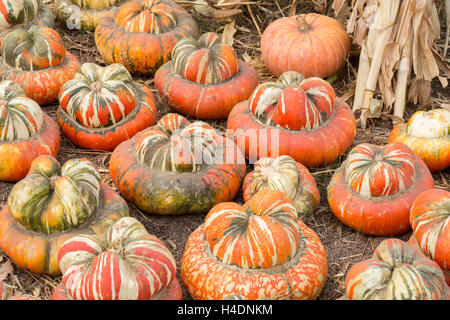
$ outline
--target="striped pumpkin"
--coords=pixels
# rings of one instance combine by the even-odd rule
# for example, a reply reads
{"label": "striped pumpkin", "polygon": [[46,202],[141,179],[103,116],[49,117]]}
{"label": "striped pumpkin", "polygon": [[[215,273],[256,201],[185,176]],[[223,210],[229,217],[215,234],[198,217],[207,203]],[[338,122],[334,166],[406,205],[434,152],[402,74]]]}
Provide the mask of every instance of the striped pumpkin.
{"label": "striped pumpkin", "polygon": [[159,67],[170,59],[172,49],[179,39],[191,36],[197,37],[198,33],[197,25],[190,15],[170,0],[137,0],[127,2],[118,8],[114,8],[99,22],[95,32],[95,41],[98,49],[103,58],[108,64],[121,63],[131,72],[147,75],[153,74]]}
{"label": "striped pumpkin", "polygon": [[25,269],[39,273],[56,274],[60,272],[57,262],[57,252],[61,244],[70,237],[81,233],[96,234],[104,232],[109,225],[120,217],[128,215],[128,208],[124,200],[114,193],[110,187],[100,183],[100,174],[94,165],[86,159],[77,159],[69,160],[61,167],[56,159],[50,156],[40,156],[33,161],[29,174],[15,185],[9,194],[7,203],[0,214],[0,247],[16,264]]}
{"label": "striped pumpkin", "polygon": [[[178,41],[172,52],[172,60],[161,67],[155,74],[155,85],[163,96],[167,99],[169,105],[178,112],[202,119],[225,119],[235,104],[248,98],[258,82],[258,77],[253,68],[238,58],[231,47],[222,43],[220,38],[216,33],[206,32],[197,41],[193,38],[184,38]],[[191,92],[187,96],[185,92]]]}
{"label": "striped pumpkin", "polygon": [[443,273],[435,262],[423,256],[406,243],[398,239],[386,239],[374,251],[372,258],[358,263],[351,268],[346,277],[345,282],[345,286],[347,297],[351,300],[444,300],[448,298],[446,285]]}
{"label": "striped pumpkin", "polygon": [[262,190],[256,194],[243,206],[231,202],[218,204],[210,210],[203,224],[190,235],[181,262],[181,278],[185,287],[194,299],[209,300],[219,300],[231,295],[240,295],[249,300],[262,299],[314,299],[319,295],[326,280],[327,271],[326,254],[323,246],[316,234],[298,219],[295,207],[288,197],[282,192],[273,190]]}
{"label": "striped pumpkin", "polygon": [[[62,281],[68,299],[81,300],[146,300],[163,298],[172,282],[176,282],[176,263],[171,253],[161,241],[146,231],[145,227],[134,218],[130,217],[124,217],[112,224],[108,230],[105,237],[84,235],[80,235],[69,239],[61,246],[58,256],[59,265],[63,273]],[[181,299],[181,288],[179,287],[177,299]]]}
{"label": "striped pumpkin", "polygon": [[275,157],[279,155],[288,155],[307,167],[313,167],[326,165],[332,162],[349,148],[353,141],[356,129],[356,121],[348,105],[337,99],[334,90],[328,82],[318,78],[305,78],[300,74],[292,71],[282,74],[277,82],[267,82],[259,85],[253,92],[248,101],[241,102],[233,108],[228,119],[227,128],[234,132],[234,136],[238,145],[245,151],[247,156],[253,160],[264,156]]}
{"label": "striped pumpkin", "polygon": [[427,165],[431,172],[436,171],[443,170],[450,167],[450,111],[443,108],[439,108],[429,111],[416,111],[406,124],[400,124],[396,125],[390,134],[389,139],[390,142],[399,142],[404,144],[411,148]]}
{"label": "striped pumpkin", "polygon": [[56,18],[64,24],[68,29],[72,29],[88,31],[95,31],[96,26],[102,18],[106,16],[113,6],[119,6],[128,0],[56,0],[55,5],[55,10]]}
{"label": "striped pumpkin", "polygon": [[231,141],[223,136],[206,123],[200,122],[191,123],[185,118],[177,114],[167,114],[156,125],[141,132],[131,139],[122,143],[114,150],[110,160],[110,171],[112,179],[124,197],[135,204],[141,210],[148,213],[168,214],[205,213],[217,203],[233,199],[238,191],[245,172],[245,160],[237,146]]}
{"label": "striped pumpkin", "polygon": [[142,85],[133,82],[130,74],[122,64],[114,64],[104,67],[91,63],[84,63],[72,79],[62,86],[58,96],[60,107],[57,113],[58,122],[64,134],[75,144],[85,148],[111,151],[121,142],[130,138],[143,129],[154,124],[156,117],[156,110],[154,98],[150,89]]}
{"label": "striped pumpkin", "polygon": [[359,231],[373,235],[381,236],[402,234],[410,229],[409,214],[413,201],[421,192],[433,188],[434,184],[432,175],[422,160],[406,146],[400,143],[390,143],[384,146],[379,146],[363,143],[352,149],[347,159],[335,173],[332,178],[328,187],[328,201],[332,211],[338,219],[347,225]]}
{"label": "striped pumpkin", "polygon": [[254,166],[254,170],[246,175],[243,184],[243,197],[245,202],[249,201],[253,195],[260,191],[265,189],[276,190],[283,192],[289,197],[294,204],[299,218],[303,218],[311,214],[318,206],[320,202],[320,195],[316,183],[314,179],[306,167],[299,163],[289,156],[281,156],[277,158],[262,158],[257,161]]}
{"label": "striped pumpkin", "polygon": [[4,80],[10,80],[19,83],[28,97],[34,100],[40,104],[47,104],[56,100],[58,92],[62,85],[73,77],[80,65],[77,59],[65,49],[60,36],[55,30],[41,25],[32,25],[31,27],[20,29],[16,29],[8,33],[4,38],[1,44],[0,49],[2,57],[0,64],[0,77]]}
{"label": "striped pumpkin", "polygon": [[450,249],[449,245],[450,239],[450,192],[442,189],[431,189],[422,193],[414,200],[410,214],[410,222],[416,239],[421,251],[429,258],[438,263],[442,270],[446,278],[447,283],[450,285]]}
{"label": "striped pumpkin", "polygon": [[54,121],[42,111],[39,105],[31,99],[26,97],[22,89],[18,84],[7,80],[0,82],[0,181],[17,181],[23,178],[27,173],[33,160],[40,155],[48,154],[56,156],[58,152],[60,140],[58,127]]}

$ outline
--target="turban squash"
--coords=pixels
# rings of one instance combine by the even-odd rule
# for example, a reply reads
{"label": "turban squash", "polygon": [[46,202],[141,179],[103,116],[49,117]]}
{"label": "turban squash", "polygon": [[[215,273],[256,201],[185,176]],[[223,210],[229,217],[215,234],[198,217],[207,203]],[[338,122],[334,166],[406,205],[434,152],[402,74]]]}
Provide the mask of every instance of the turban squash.
{"label": "turban squash", "polygon": [[58,96],[60,107],[57,112],[58,123],[64,135],[75,144],[84,148],[111,151],[120,143],[130,138],[140,131],[154,124],[156,117],[156,108],[154,98],[150,88],[132,81],[131,75],[122,64],[114,64],[104,67],[91,63],[84,63],[73,78],[62,86]]}
{"label": "turban squash", "polygon": [[248,100],[238,104],[232,109],[227,122],[227,129],[233,133],[233,137],[240,148],[244,150],[250,162],[263,157],[276,157],[280,155],[288,155],[307,167],[315,167],[329,164],[350,147],[354,139],[356,130],[356,121],[348,105],[336,98],[335,92],[329,83],[319,78],[305,78],[297,72],[291,71],[281,75],[277,82],[267,82],[259,85],[254,91]]}
{"label": "turban squash", "polygon": [[90,31],[94,31],[99,21],[106,16],[113,6],[120,6],[128,0],[56,0],[55,7],[55,12],[57,19],[61,21],[69,29],[73,29]]}
{"label": "turban squash", "polygon": [[7,34],[12,30],[19,28],[24,28],[36,24],[46,26],[52,28],[54,24],[54,16],[51,10],[43,5],[43,0],[3,0],[0,4],[0,45]]}
{"label": "turban squash", "polygon": [[277,158],[262,158],[257,161],[254,166],[254,170],[246,175],[243,184],[243,197],[245,202],[249,201],[254,194],[261,190],[267,189],[276,190],[283,192],[289,197],[294,204],[299,218],[303,218],[311,214],[318,206],[320,202],[320,195],[316,183],[314,179],[306,167],[299,163],[289,156],[281,156]]}
{"label": "turban squash", "polygon": [[29,170],[33,160],[41,155],[48,155],[57,156],[60,143],[60,137],[58,127],[54,120],[42,111],[39,105],[31,99],[26,97],[21,87],[16,83],[6,80],[0,82],[0,181],[17,181],[25,177]]}
{"label": "turban squash", "polygon": [[271,23],[265,30],[261,39],[261,48],[262,56],[268,68],[274,75],[278,77],[283,73],[289,71],[295,71],[300,73],[307,77],[319,77],[324,78],[332,75],[344,66],[351,46],[350,39],[346,32],[345,28],[335,19],[324,15],[311,13],[294,16],[281,18]]}
{"label": "turban squash", "polygon": [[99,22],[95,31],[95,39],[96,45],[103,59],[109,64],[114,63],[122,63],[130,72],[148,75],[152,74],[162,65],[170,59],[172,49],[178,40],[185,37],[198,37],[197,24],[190,15],[173,2],[169,0],[138,0],[127,2],[119,8],[114,8]]}
{"label": "turban squash", "polygon": [[371,259],[365,260],[358,263],[353,266],[348,273],[345,280],[345,288],[348,299],[353,300],[445,300],[450,298],[449,292],[442,272],[438,265],[433,261],[423,256],[416,250],[406,243],[398,239],[386,239],[375,250]]}
{"label": "turban squash", "polygon": [[0,73],[1,79],[14,81],[20,84],[27,96],[40,104],[47,104],[56,100],[59,91],[62,85],[67,81],[72,79],[80,65],[78,61],[70,52],[66,51],[59,34],[54,29],[39,25],[34,25],[25,29],[16,29],[8,33],[3,40],[0,47],[1,52]]}
{"label": "turban squash", "polygon": [[328,201],[334,215],[343,223],[361,232],[377,236],[398,235],[410,230],[409,213],[414,200],[420,193],[434,187],[433,177],[424,162],[405,145],[393,142],[383,146],[378,146],[366,143],[360,144],[351,150],[345,162],[335,172],[328,186]]}
{"label": "turban squash", "polygon": [[257,193],[243,206],[230,202],[218,204],[210,210],[204,222],[189,236],[181,262],[180,274],[183,283],[188,292],[195,300],[220,300],[232,295],[240,295],[249,300],[264,299],[284,299],[301,300],[314,299],[320,294],[327,277],[327,263],[325,250],[318,236],[299,219],[292,201],[284,193],[274,190],[262,190]]}
{"label": "turban squash", "polygon": [[57,258],[59,248],[66,239],[79,234],[102,234],[116,220],[124,216],[128,216],[128,207],[125,201],[109,186],[100,182],[100,175],[96,167],[89,161],[85,159],[73,159],[68,161],[61,167],[55,158],[48,156],[40,156],[33,161],[28,176],[17,183],[12,189],[8,197],[7,203],[0,213],[0,248],[20,267],[33,272],[54,275],[60,274]]}
{"label": "turban squash", "polygon": [[219,36],[212,32],[204,33],[197,41],[193,38],[184,38],[179,40],[172,51],[172,60],[162,66],[155,74],[155,85],[168,102],[171,107],[180,113],[202,119],[225,119],[235,105],[241,101],[248,99],[258,82],[256,71],[250,66],[238,58],[231,47],[222,43]]}
{"label": "turban squash", "polygon": [[450,167],[450,111],[443,108],[440,108],[429,111],[416,111],[406,124],[399,124],[394,127],[389,137],[389,142],[400,142],[405,144],[413,150],[427,165],[430,171],[436,171],[443,170]]}
{"label": "turban squash", "polygon": [[429,258],[438,263],[444,274],[447,282],[450,286],[450,192],[442,189],[431,189],[420,194],[413,202],[410,213],[410,222],[413,230],[412,241],[417,240],[416,244],[423,253]]}
{"label": "turban squash", "polygon": [[176,277],[176,263],[171,253],[161,241],[148,233],[143,225],[134,218],[130,217],[123,217],[111,225],[105,235],[80,235],[70,238],[61,246],[58,256],[59,264],[63,274],[62,283],[54,293],[51,300],[156,300],[182,300],[181,288]]}
{"label": "turban squash", "polygon": [[224,137],[209,125],[199,121],[191,123],[185,118],[177,114],[170,113],[164,116],[156,125],[141,132],[131,139],[120,144],[114,151],[111,156],[109,168],[113,181],[125,199],[134,203],[138,208],[147,213],[170,214],[199,213],[207,213],[215,204],[233,199],[239,189],[246,170],[245,159],[237,146],[230,140]]}

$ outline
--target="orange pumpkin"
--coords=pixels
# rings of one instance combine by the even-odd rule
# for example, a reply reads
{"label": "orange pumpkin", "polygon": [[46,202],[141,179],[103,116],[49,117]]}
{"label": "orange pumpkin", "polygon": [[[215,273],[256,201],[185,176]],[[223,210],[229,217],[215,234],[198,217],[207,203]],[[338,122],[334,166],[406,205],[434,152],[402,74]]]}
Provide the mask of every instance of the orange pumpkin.
{"label": "orange pumpkin", "polygon": [[415,238],[420,249],[427,257],[438,263],[445,275],[447,283],[450,284],[450,192],[442,189],[431,189],[422,193],[414,200],[410,214],[410,222],[414,233],[412,238]]}
{"label": "orange pumpkin", "polygon": [[423,256],[416,250],[406,243],[398,239],[386,239],[375,250],[372,258],[358,263],[351,268],[346,277],[345,282],[345,286],[347,297],[351,300],[446,300],[450,297],[443,273],[435,262]]}
{"label": "orange pumpkin", "polygon": [[34,25],[26,29],[16,29],[8,33],[3,40],[0,47],[2,58],[0,64],[0,77],[4,80],[10,80],[21,85],[27,96],[40,104],[47,104],[56,100],[59,91],[62,85],[67,81],[73,78],[80,65],[79,61],[69,52],[65,49],[60,36],[55,30],[44,26]]}
{"label": "orange pumpkin", "polygon": [[238,147],[230,140],[224,137],[209,125],[200,121],[191,123],[185,118],[177,114],[172,113],[164,116],[156,125],[141,132],[131,139],[124,142],[115,149],[111,156],[109,169],[114,183],[127,200],[134,203],[139,209],[147,213],[170,214],[199,213],[206,213],[217,203],[232,200],[238,191],[246,171],[245,160]]}
{"label": "orange pumpkin", "polygon": [[138,132],[154,124],[156,117],[156,108],[154,98],[150,88],[132,81],[131,75],[122,64],[113,64],[106,67],[101,67],[91,63],[84,63],[72,79],[63,85],[58,96],[60,107],[57,112],[58,123],[64,135],[73,143],[84,148],[111,151],[120,143],[132,137]]}
{"label": "orange pumpkin", "polygon": [[439,108],[429,111],[418,111],[412,115],[406,124],[400,124],[396,125],[390,134],[389,139],[390,142],[401,142],[409,147],[426,163],[431,172],[436,171],[443,170],[450,167],[450,110]]}
{"label": "orange pumpkin", "polygon": [[319,78],[311,78],[305,79],[301,74],[292,71],[284,73],[276,82],[267,82],[260,85],[253,92],[249,100],[240,103],[232,109],[227,122],[227,128],[240,148],[244,151],[250,162],[263,157],[276,157],[280,155],[288,155],[309,168],[326,165],[332,162],[349,148],[354,140],[356,129],[356,121],[348,105],[336,98],[335,92],[329,83]]}
{"label": "orange pumpkin", "polygon": [[17,181],[23,178],[27,174],[34,159],[41,155],[48,155],[57,156],[60,144],[60,138],[58,126],[53,119],[43,112],[39,105],[31,99],[26,97],[21,87],[16,83],[9,81],[0,81],[0,181]]}
{"label": "orange pumpkin", "polygon": [[342,25],[335,19],[324,15],[313,13],[309,13],[290,17],[283,17],[271,23],[265,30],[261,39],[261,50],[264,61],[271,72],[278,77],[283,73],[289,71],[295,71],[300,73],[307,77],[312,77],[314,76],[324,78],[332,75],[344,66],[349,52],[351,44],[350,39]]}
{"label": "orange pumpkin", "polygon": [[311,214],[318,206],[320,202],[320,195],[315,180],[306,167],[299,163],[289,156],[281,156],[277,158],[262,158],[257,161],[254,166],[254,170],[246,175],[243,184],[243,197],[245,202],[248,202],[252,196],[261,190],[267,189],[276,190],[283,192],[289,197],[294,204],[299,218],[303,218]]}
{"label": "orange pumpkin", "polygon": [[406,146],[400,143],[390,143],[384,146],[380,146],[364,143],[352,149],[346,160],[334,174],[328,187],[328,201],[333,214],[343,223],[361,232],[377,236],[398,235],[410,230],[409,215],[414,199],[422,192],[434,187],[433,177],[424,162]]}
{"label": "orange pumpkin", "polygon": [[238,58],[231,47],[222,43],[219,36],[212,32],[204,33],[197,41],[193,38],[184,38],[178,41],[172,52],[172,60],[162,66],[155,74],[155,85],[163,96],[167,99],[170,106],[180,113],[203,119],[225,119],[235,104],[248,98],[257,85],[258,79],[256,72],[253,68]]}
{"label": "orange pumpkin", "polygon": [[178,40],[185,37],[198,37],[197,25],[191,16],[171,0],[138,0],[127,2],[119,8],[114,8],[99,22],[95,31],[95,41],[100,54],[107,63],[122,63],[131,73],[139,73],[147,75],[153,74],[160,66],[169,61],[172,50]]}
{"label": "orange pumpkin", "polygon": [[204,222],[189,236],[181,262],[180,274],[183,283],[188,292],[194,299],[209,300],[220,300],[232,295],[240,295],[249,300],[264,299],[287,299],[298,300],[315,299],[320,293],[327,278],[327,263],[325,250],[317,235],[297,218],[297,213],[291,200],[283,192],[272,190],[263,190],[255,194],[243,207],[231,202],[218,204],[210,210]]}

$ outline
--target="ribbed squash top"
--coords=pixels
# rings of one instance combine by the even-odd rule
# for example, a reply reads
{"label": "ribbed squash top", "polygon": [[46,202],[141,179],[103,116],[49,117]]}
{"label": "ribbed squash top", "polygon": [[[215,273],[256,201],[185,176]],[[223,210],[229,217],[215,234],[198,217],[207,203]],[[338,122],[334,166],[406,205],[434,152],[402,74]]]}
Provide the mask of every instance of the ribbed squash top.
{"label": "ribbed squash top", "polygon": [[415,157],[411,149],[403,144],[394,142],[383,146],[378,146],[366,143],[360,144],[351,150],[346,161],[345,170],[345,176],[348,186],[355,192],[361,195],[369,197],[375,197],[393,195],[404,191],[413,185],[416,171],[415,166]]}
{"label": "ribbed squash top", "polygon": [[177,24],[177,16],[173,9],[169,5],[162,1],[158,0],[145,0],[140,2],[134,1],[129,2],[119,8],[116,18],[116,22],[118,26],[130,32],[143,32],[147,33],[160,34],[171,31]]}
{"label": "ribbed squash top", "polygon": [[137,94],[133,85],[132,77],[126,68],[120,64],[112,64],[106,67],[102,67],[92,63],[84,63],[75,75],[73,80],[66,82],[62,87],[58,96],[60,106],[79,123],[86,127],[97,128],[105,127],[113,125],[121,120],[134,109],[138,101]]}
{"label": "ribbed squash top", "polygon": [[107,8],[112,6],[120,2],[122,0],[71,0],[71,2],[81,8],[92,9],[98,9]]}
{"label": "ribbed squash top", "polygon": [[190,38],[184,38],[179,40],[172,51],[172,59],[175,71],[190,81],[202,84],[219,84],[235,76],[239,68],[238,59],[233,49],[229,46],[222,43],[220,37],[215,33],[209,32],[204,34],[197,40]]}
{"label": "ribbed squash top", "polygon": [[432,110],[428,111],[418,111],[412,115],[407,124],[406,130],[408,134],[416,137],[429,138],[435,138],[446,137],[450,136],[450,111],[446,109],[442,108]]}
{"label": "ribbed squash top", "polygon": [[61,167],[56,159],[50,156],[41,156],[33,160],[28,176],[17,183],[10,192],[7,203],[13,217],[26,228],[38,232],[49,234],[68,231],[78,227],[95,214],[98,205],[100,194],[100,175],[96,167],[89,161],[85,159],[77,159],[69,160]]}
{"label": "ribbed squash top", "polygon": [[0,48],[3,61],[12,68],[29,71],[39,70],[54,67],[59,65],[64,61],[66,50],[62,42],[60,35],[53,29],[39,25],[34,25],[26,29],[17,29],[13,30],[5,36]]}
{"label": "ribbed squash top", "polygon": [[24,140],[28,139],[38,132],[41,128],[43,123],[43,112],[38,103],[26,96],[22,89],[18,84],[8,80],[0,82],[0,141],[7,141]]}
{"label": "ribbed squash top", "polygon": [[139,139],[136,145],[137,159],[150,168],[163,171],[184,172],[197,172],[214,163],[216,149],[222,138],[213,127],[203,122],[199,121],[191,123],[183,117],[177,114],[166,114],[155,127],[146,131]]}
{"label": "ribbed squash top", "polygon": [[250,269],[275,267],[287,262],[295,256],[299,250],[301,241],[296,209],[290,199],[283,192],[272,190],[262,190],[254,195],[243,207],[233,202],[221,203],[212,208],[205,219],[204,232],[211,254],[223,263],[229,265],[236,265],[242,268]]}
{"label": "ribbed squash top", "polygon": [[250,111],[254,114],[259,121],[267,125],[275,125],[290,130],[310,130],[319,127],[329,118],[333,111],[336,97],[334,90],[329,83],[322,79],[313,77],[305,79],[301,74],[293,71],[289,71],[282,74],[276,82],[267,82],[259,85],[252,94],[249,100]]}
{"label": "ribbed squash top", "polygon": [[8,28],[13,25],[21,24],[34,19],[43,6],[43,0],[3,0],[0,6],[0,28]]}

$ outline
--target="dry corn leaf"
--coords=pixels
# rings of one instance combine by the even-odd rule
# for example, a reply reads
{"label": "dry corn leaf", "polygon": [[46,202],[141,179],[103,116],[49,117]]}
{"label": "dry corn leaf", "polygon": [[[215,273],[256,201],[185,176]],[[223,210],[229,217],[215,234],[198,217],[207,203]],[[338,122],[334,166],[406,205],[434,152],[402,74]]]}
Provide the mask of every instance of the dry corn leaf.
{"label": "dry corn leaf", "polygon": [[232,46],[234,41],[234,34],[235,34],[237,30],[235,27],[235,22],[233,19],[233,21],[225,25],[222,35],[222,42],[227,45]]}
{"label": "dry corn leaf", "polygon": [[6,260],[0,267],[0,282],[5,280],[9,275],[13,273],[13,268],[11,262],[8,260]]}

